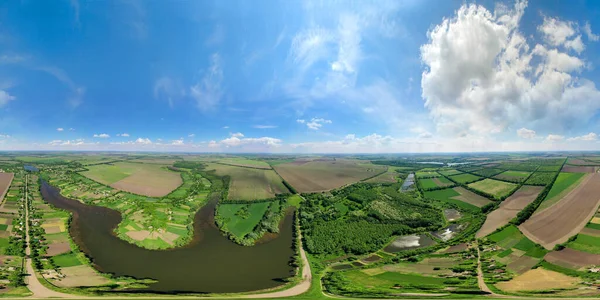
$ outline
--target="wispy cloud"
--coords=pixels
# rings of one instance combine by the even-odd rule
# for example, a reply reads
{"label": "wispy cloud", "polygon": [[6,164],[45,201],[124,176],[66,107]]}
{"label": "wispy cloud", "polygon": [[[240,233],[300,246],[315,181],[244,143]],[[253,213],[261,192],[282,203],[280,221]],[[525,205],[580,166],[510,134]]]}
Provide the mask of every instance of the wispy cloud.
{"label": "wispy cloud", "polygon": [[131,136],[127,133],[118,133],[120,134],[116,134],[116,136],[121,137],[129,137]]}
{"label": "wispy cloud", "polygon": [[216,24],[214,28],[209,37],[206,39],[205,44],[207,46],[217,46],[223,43],[225,39],[225,29],[223,25],[221,24]]}
{"label": "wispy cloud", "polygon": [[271,129],[276,128],[279,126],[273,125],[254,125],[253,128],[262,129]]}
{"label": "wispy cloud", "polygon": [[223,95],[223,90],[221,86],[223,79],[223,73],[221,63],[221,59],[220,54],[216,53],[211,56],[209,69],[204,72],[204,75],[201,80],[194,85],[190,87],[190,94],[194,99],[198,108],[203,111],[213,110],[219,103]]}
{"label": "wispy cloud", "polygon": [[94,134],[93,137],[96,138],[109,138],[110,136],[111,135],[104,133],[100,133],[102,134]]}
{"label": "wispy cloud", "polygon": [[186,94],[185,88],[183,86],[179,81],[167,76],[163,76],[155,81],[153,89],[154,97],[158,99],[159,98],[166,98],[167,102],[168,102],[170,107],[173,108],[176,101],[180,98],[185,96]]}
{"label": "wispy cloud", "polygon": [[64,128],[60,128],[60,127],[56,129],[59,133],[60,132],[64,131]]}
{"label": "wispy cloud", "polygon": [[51,66],[44,66],[40,67],[35,67],[35,69],[45,72],[53,76],[58,80],[64,84],[68,86],[71,91],[71,95],[68,97],[67,102],[72,108],[76,108],[82,104],[86,89],[85,87],[78,85],[69,77],[65,71],[59,68]]}
{"label": "wispy cloud", "polygon": [[79,0],[70,0],[70,4],[74,12],[74,21],[77,27],[78,26],[80,25],[80,5]]}
{"label": "wispy cloud", "polygon": [[2,107],[9,103],[11,101],[15,100],[16,98],[16,97],[11,95],[7,92],[3,90],[0,90],[0,107]]}
{"label": "wispy cloud", "polygon": [[312,118],[312,119],[308,121],[303,119],[297,119],[296,122],[301,124],[305,124],[308,128],[314,130],[318,130],[325,124],[331,124],[332,122],[333,121],[321,118]]}
{"label": "wispy cloud", "polygon": [[195,135],[196,134],[192,133],[187,136],[191,138],[195,137]]}

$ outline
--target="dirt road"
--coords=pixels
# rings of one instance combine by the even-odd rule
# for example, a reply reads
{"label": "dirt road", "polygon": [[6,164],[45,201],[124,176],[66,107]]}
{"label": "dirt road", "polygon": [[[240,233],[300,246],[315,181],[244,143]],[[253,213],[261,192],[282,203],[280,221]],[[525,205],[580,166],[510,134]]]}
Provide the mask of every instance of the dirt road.
{"label": "dirt road", "polygon": [[25,278],[25,281],[29,290],[33,293],[31,298],[83,298],[80,296],[66,294],[58,292],[51,290],[43,285],[36,276],[32,261],[30,257],[31,251],[30,245],[29,224],[29,210],[28,187],[28,177],[26,174],[25,181],[25,221],[26,243],[26,270],[27,274]]}

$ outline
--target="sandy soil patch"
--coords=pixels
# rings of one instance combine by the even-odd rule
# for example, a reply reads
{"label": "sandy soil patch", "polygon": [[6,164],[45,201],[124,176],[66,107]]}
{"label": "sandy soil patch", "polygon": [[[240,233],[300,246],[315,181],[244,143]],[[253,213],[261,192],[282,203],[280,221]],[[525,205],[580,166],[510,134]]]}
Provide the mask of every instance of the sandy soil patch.
{"label": "sandy soil patch", "polygon": [[559,251],[553,251],[547,254],[544,259],[549,262],[561,266],[574,269],[577,269],[593,265],[600,265],[600,255],[580,251],[569,248],[566,248]]}
{"label": "sandy soil patch", "polygon": [[595,173],[597,169],[597,167],[589,166],[574,166],[564,165],[562,169],[562,172],[579,173]]}
{"label": "sandy soil patch", "polygon": [[60,226],[42,226],[47,234],[51,234],[58,233],[62,232]]}
{"label": "sandy soil patch", "polygon": [[109,280],[101,276],[94,271],[90,266],[84,265],[62,268],[61,269],[61,273],[63,273],[66,277],[59,280],[53,282],[58,286],[63,287],[73,287],[96,286],[106,284],[110,282]]}
{"label": "sandy soil patch", "polygon": [[58,243],[53,243],[48,245],[48,249],[46,250],[47,254],[47,256],[53,256],[69,252],[71,251],[70,244],[69,242],[62,242]]}
{"label": "sandy soil patch", "polygon": [[600,203],[600,174],[596,173],[585,178],[580,185],[569,193],[557,203],[541,212],[533,216],[519,227],[524,234],[533,241],[542,245],[547,249],[551,249],[557,244],[566,242],[569,237],[574,235],[584,228],[587,222],[594,214],[597,210]]}
{"label": "sandy soil patch", "polygon": [[138,241],[141,241],[149,237],[151,233],[149,231],[145,230],[142,230],[138,231],[128,231],[126,234],[131,238]]}
{"label": "sandy soil patch", "polygon": [[535,200],[538,195],[543,189],[543,187],[533,186],[523,186],[499,205],[499,208],[488,215],[485,222],[476,235],[477,238],[481,238],[490,234],[498,228],[508,224],[510,220],[517,216],[518,213],[528,205]]}
{"label": "sandy soil patch", "polygon": [[589,222],[596,224],[600,224],[600,217],[593,217],[591,221]]}
{"label": "sandy soil patch", "polygon": [[459,200],[473,205],[479,207],[481,207],[487,204],[492,202],[492,201],[486,198],[476,194],[462,187],[456,187],[453,189],[461,195],[453,197],[453,199]]}
{"label": "sandy soil patch", "polygon": [[534,291],[571,288],[577,285],[580,282],[578,278],[568,276],[557,272],[551,271],[541,268],[530,270],[521,275],[516,277],[509,281],[497,283],[496,286],[502,290],[510,292],[523,291]]}

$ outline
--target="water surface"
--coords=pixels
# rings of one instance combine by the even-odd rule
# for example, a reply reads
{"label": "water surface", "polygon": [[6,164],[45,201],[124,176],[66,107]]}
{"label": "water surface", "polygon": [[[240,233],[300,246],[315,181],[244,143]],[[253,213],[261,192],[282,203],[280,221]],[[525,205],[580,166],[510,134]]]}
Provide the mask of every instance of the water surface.
{"label": "water surface", "polygon": [[138,247],[116,237],[113,231],[122,219],[119,212],[103,207],[87,205],[61,196],[58,189],[43,182],[41,188],[42,196],[47,202],[73,213],[73,220],[70,227],[70,234],[83,252],[91,258],[96,268],[102,272],[112,273],[118,276],[131,276],[139,279],[151,278],[159,281],[150,285],[148,290],[158,292],[237,292],[257,290],[274,287],[282,284],[282,278],[288,278],[293,271],[288,263],[293,254],[292,245],[292,215],[288,214],[283,222],[279,236],[259,245],[248,247],[237,245],[223,236],[214,225],[213,219],[216,202],[212,200],[199,210],[195,217],[193,241],[185,247],[168,250],[149,250]]}

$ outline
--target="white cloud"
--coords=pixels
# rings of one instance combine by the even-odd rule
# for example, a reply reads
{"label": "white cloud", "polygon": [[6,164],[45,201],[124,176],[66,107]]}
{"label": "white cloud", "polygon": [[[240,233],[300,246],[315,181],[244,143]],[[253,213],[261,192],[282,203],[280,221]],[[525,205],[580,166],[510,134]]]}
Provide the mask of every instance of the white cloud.
{"label": "white cloud", "polygon": [[567,141],[594,141],[598,140],[598,135],[595,133],[591,132],[585,135],[569,138],[568,137]]}
{"label": "white cloud", "polygon": [[[572,37],[577,33],[576,29],[576,25],[572,22],[567,22],[560,20],[557,18],[548,17],[544,17],[544,23],[537,28],[543,35],[546,42],[552,46],[564,46],[568,48],[571,48],[579,52],[583,51],[583,45],[579,36],[574,39],[568,40]],[[573,41],[578,39],[580,41],[574,44],[578,45],[574,45]]]}
{"label": "white cloud", "polygon": [[152,141],[148,138],[139,138],[137,139],[136,139],[135,143],[138,144],[152,144]]}
{"label": "white cloud", "polygon": [[551,142],[558,142],[564,140],[564,136],[560,135],[550,134],[546,137],[546,141]]}
{"label": "white cloud", "polygon": [[545,23],[539,29],[544,33],[546,45],[537,43],[532,49],[518,27],[527,2],[517,1],[513,9],[504,8],[491,12],[479,5],[463,5],[453,18],[445,19],[428,33],[429,42],[421,47],[421,59],[426,68],[422,75],[422,95],[426,106],[437,127],[437,131],[455,136],[465,136],[469,134],[484,135],[502,132],[509,127],[527,126],[534,129],[543,128],[550,131],[562,131],[585,125],[600,108],[600,93],[593,82],[575,75],[585,67],[583,59],[553,47],[563,45],[574,38],[573,24],[546,17]]}
{"label": "white cloud", "polygon": [[93,137],[96,138],[109,138],[110,136],[111,135],[104,133],[100,133],[102,134],[94,134]]}
{"label": "white cloud", "polygon": [[314,130],[318,130],[325,124],[331,124],[332,122],[333,121],[321,118],[313,118],[309,121],[306,121],[302,119],[295,120],[299,123],[302,124],[306,124],[306,126],[310,129]]}
{"label": "white cloud", "polygon": [[84,139],[76,139],[74,140],[53,140],[48,143],[49,145],[54,146],[75,146],[90,145],[94,145],[94,143],[85,143]]}
{"label": "white cloud", "polygon": [[528,129],[523,127],[517,130],[517,135],[521,138],[528,139],[532,139],[536,137],[536,131]]}
{"label": "white cloud", "polygon": [[223,126],[222,129],[229,129],[229,126]]}
{"label": "white cloud", "polygon": [[195,134],[194,133],[190,134],[187,136],[191,138],[195,137]]}
{"label": "white cloud", "polygon": [[176,145],[181,146],[179,145],[184,145],[184,143],[183,139],[178,139],[180,140],[173,140],[171,143],[171,145]]}
{"label": "white cloud", "polygon": [[240,138],[245,136],[241,133],[239,132],[235,133],[233,133],[232,132],[231,137],[236,138]]}
{"label": "white cloud", "polygon": [[190,87],[190,94],[196,102],[198,108],[203,111],[214,109],[219,103],[223,95],[223,91],[221,86],[223,79],[223,73],[221,65],[221,59],[219,54],[216,53],[211,56],[211,61],[209,69],[205,73],[202,79],[194,85]]}
{"label": "white cloud", "polygon": [[69,131],[75,131],[75,129],[73,128],[69,128]]}
{"label": "white cloud", "polygon": [[5,134],[0,134],[0,138],[9,138],[12,136]]}
{"label": "white cloud", "polygon": [[592,41],[596,42],[600,40],[600,36],[596,34],[593,33],[590,25],[589,22],[585,22],[587,23],[583,26],[583,30],[584,32],[587,36],[590,41]]}
{"label": "white cloud", "polygon": [[60,132],[64,131],[64,129],[62,128],[57,128],[56,130]]}
{"label": "white cloud", "polygon": [[427,130],[422,127],[418,126],[414,127],[409,128],[410,132],[417,134],[417,137],[421,139],[425,139],[432,138],[433,136],[433,134]]}
{"label": "white cloud", "polygon": [[119,137],[129,137],[131,136],[127,133],[121,133],[116,135]]}
{"label": "white cloud", "polygon": [[0,90],[0,107],[2,107],[6,105],[9,102],[16,99],[17,98],[11,95],[7,92],[3,90]]}
{"label": "white cloud", "polygon": [[273,125],[254,125],[253,128],[262,129],[270,129],[277,128],[277,126]]}
{"label": "white cloud", "polygon": [[232,147],[249,146],[253,147],[260,146],[273,147],[277,147],[281,146],[282,141],[279,139],[270,137],[250,138],[243,138],[232,136],[232,137],[224,139],[218,142],[211,141],[211,147],[223,146],[228,147]]}

